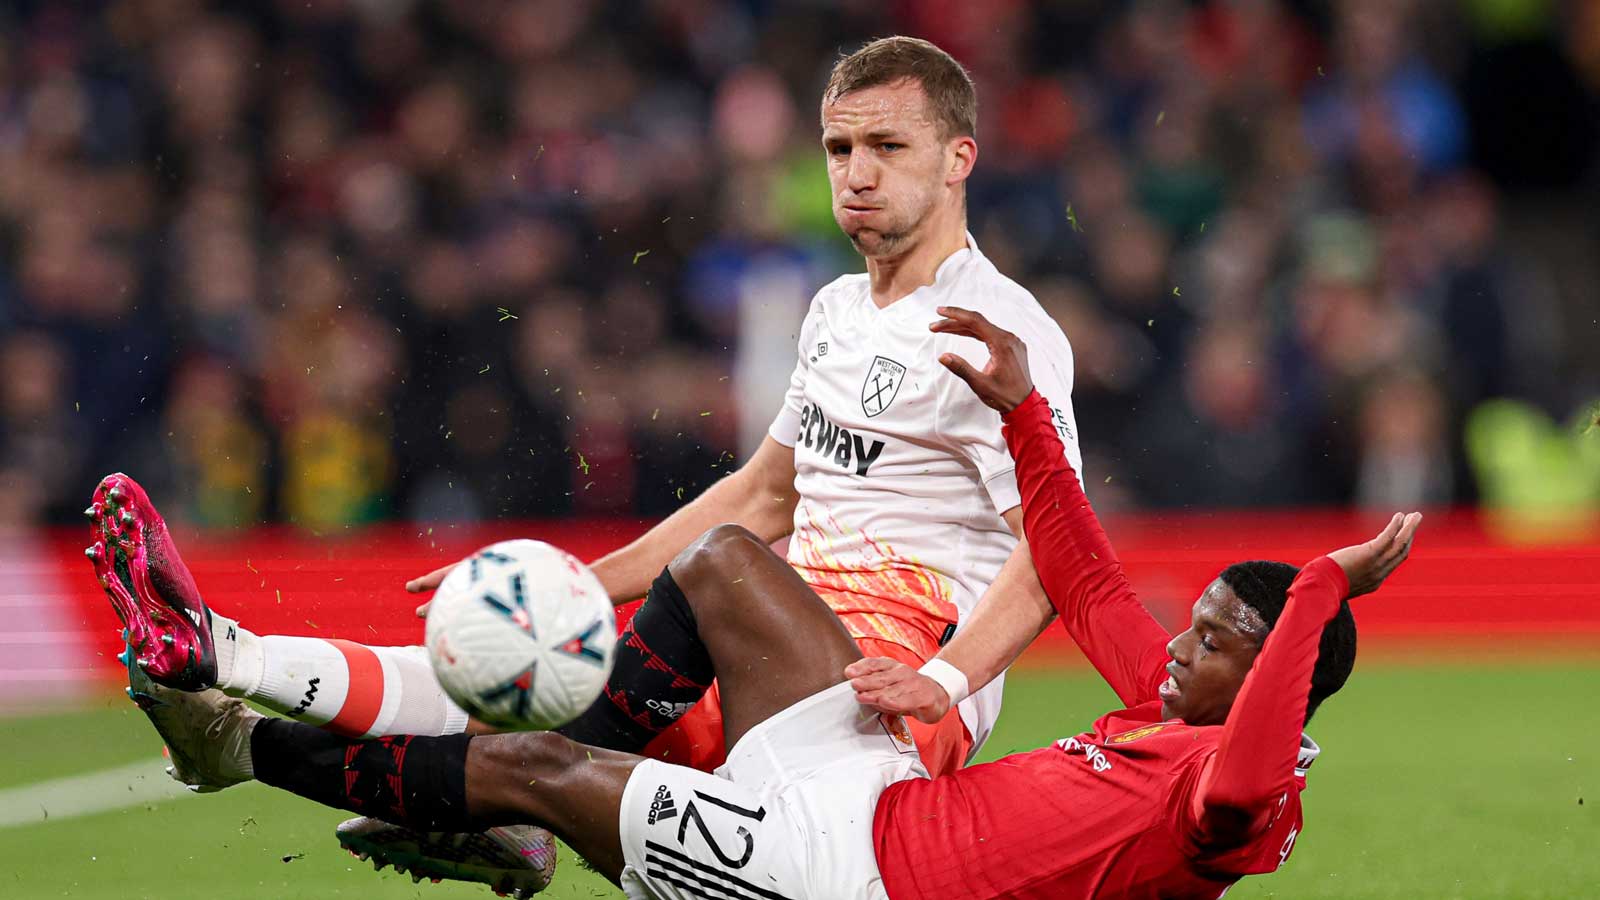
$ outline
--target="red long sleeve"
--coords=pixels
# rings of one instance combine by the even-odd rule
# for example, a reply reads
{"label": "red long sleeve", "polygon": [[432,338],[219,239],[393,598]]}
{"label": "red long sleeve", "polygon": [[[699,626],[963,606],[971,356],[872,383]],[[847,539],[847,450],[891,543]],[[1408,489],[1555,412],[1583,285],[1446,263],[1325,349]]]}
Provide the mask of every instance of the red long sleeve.
{"label": "red long sleeve", "polygon": [[1004,417],[1004,433],[1015,462],[1027,536],[1038,576],[1064,626],[1125,705],[1131,706],[1156,698],[1156,687],[1164,677],[1168,635],[1139,602],[1108,539],[1096,517],[1070,464],[1066,461],[1047,401],[1036,391]]}
{"label": "red long sleeve", "polygon": [[1046,748],[968,767],[936,779],[909,779],[889,786],[879,798],[872,829],[875,853],[888,895],[913,900],[1091,897],[1217,897],[1243,875],[1274,871],[1288,857],[1303,823],[1296,755],[1320,633],[1347,587],[1338,566],[1325,558],[1306,566],[1224,725],[1195,725],[1164,718],[1155,688],[1165,675],[1167,635],[1137,601],[1056,436],[1047,403],[1036,392],[1005,417],[1005,433],[1016,467],[1026,532],[1039,578],[1065,626],[1129,708],[1105,714],[1089,730]]}
{"label": "red long sleeve", "polygon": [[1208,834],[1207,811],[1219,810],[1252,812],[1252,827],[1259,827],[1291,786],[1322,630],[1337,612],[1349,586],[1347,577],[1338,564],[1324,555],[1304,567],[1291,586],[1285,608],[1258,655],[1229,714],[1218,749],[1200,783],[1197,801],[1200,836]]}

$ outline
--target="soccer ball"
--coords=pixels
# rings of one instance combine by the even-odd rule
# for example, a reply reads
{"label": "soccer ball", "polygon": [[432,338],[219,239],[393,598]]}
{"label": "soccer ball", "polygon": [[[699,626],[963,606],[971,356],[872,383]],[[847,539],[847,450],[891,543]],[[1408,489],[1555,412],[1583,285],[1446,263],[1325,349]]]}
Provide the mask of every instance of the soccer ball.
{"label": "soccer ball", "polygon": [[446,694],[474,718],[505,728],[543,730],[557,728],[581,714],[599,697],[613,665],[617,629],[614,609],[603,586],[589,568],[569,554],[541,541],[522,539],[495,543],[460,562],[438,587],[427,613],[425,640],[432,666]]}

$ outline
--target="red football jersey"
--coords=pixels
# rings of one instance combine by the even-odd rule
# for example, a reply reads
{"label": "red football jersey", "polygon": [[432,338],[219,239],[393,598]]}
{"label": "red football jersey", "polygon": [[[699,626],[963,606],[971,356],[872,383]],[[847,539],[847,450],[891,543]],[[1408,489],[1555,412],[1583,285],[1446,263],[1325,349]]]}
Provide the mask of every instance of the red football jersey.
{"label": "red football jersey", "polygon": [[[1271,871],[1287,859],[1302,826],[1299,792],[1317,748],[1300,734],[1321,631],[1336,612],[1349,584],[1338,565],[1325,557],[1306,565],[1292,587],[1287,605],[1254,664],[1224,726],[1198,726],[1161,718],[1157,688],[1165,678],[1167,635],[1138,602],[1070,467],[1064,461],[1045,402],[1035,393],[1004,420],[1022,491],[1025,527],[1041,582],[1075,640],[1129,708],[1107,714],[1082,735],[935,779],[895,783],[880,797],[874,824],[875,849],[885,888],[893,900],[1016,897],[1216,898],[1243,875]],[[1207,817],[1210,808],[1251,814],[1246,836],[1223,844],[1212,834]]]}

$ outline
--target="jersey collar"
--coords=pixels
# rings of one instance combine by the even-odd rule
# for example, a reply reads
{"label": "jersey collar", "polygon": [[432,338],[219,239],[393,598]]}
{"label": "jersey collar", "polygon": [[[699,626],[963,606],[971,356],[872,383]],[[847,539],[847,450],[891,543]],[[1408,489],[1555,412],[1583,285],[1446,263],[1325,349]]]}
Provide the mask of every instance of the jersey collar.
{"label": "jersey collar", "polygon": [[[879,311],[885,313],[900,308],[908,311],[918,306],[917,301],[924,301],[930,298],[938,299],[940,284],[953,274],[957,269],[968,262],[984,258],[973,235],[969,231],[965,233],[966,246],[954,251],[937,267],[932,284],[924,285]],[[870,287],[868,298],[870,303]]]}
{"label": "jersey collar", "polygon": [[974,237],[968,230],[965,234],[965,246],[951,253],[936,270],[934,281],[935,284],[951,269],[970,258],[975,259],[983,257]]}

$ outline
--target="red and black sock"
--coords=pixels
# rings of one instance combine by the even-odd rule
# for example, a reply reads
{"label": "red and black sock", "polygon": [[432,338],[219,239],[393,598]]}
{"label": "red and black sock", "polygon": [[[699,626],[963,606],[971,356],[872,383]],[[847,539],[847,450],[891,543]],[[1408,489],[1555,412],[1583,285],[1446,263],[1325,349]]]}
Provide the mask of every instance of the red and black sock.
{"label": "red and black sock", "polygon": [[[250,743],[256,779],[324,804],[430,831],[460,831],[475,828],[467,812],[465,775],[468,734],[437,737],[394,736],[368,740],[353,740],[306,724],[268,718],[256,724]],[[692,610],[678,585],[665,569],[652,585],[646,601],[619,638],[615,664],[603,696],[580,717],[557,731],[573,741],[610,749],[637,752],[702,698],[714,676],[709,654],[698,635]]]}
{"label": "red and black sock", "polygon": [[702,698],[714,677],[711,659],[698,634],[692,609],[668,570],[663,570],[653,583],[644,603],[619,637],[614,667],[603,694],[586,712],[557,732],[579,743],[621,751],[638,752]]}
{"label": "red and black sock", "polygon": [[256,779],[327,805],[429,831],[465,831],[473,827],[466,808],[465,767],[469,735],[461,734],[438,737],[393,736],[369,740],[353,740],[306,724],[271,718],[258,722],[251,735],[251,751]]}

